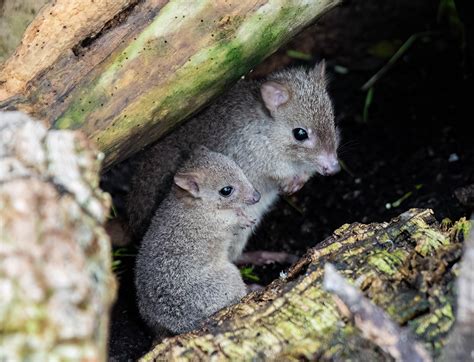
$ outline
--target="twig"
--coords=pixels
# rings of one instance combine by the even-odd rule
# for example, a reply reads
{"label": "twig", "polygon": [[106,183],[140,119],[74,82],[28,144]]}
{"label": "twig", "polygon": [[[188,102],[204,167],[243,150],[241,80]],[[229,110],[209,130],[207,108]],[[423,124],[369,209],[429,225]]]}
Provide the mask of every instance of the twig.
{"label": "twig", "polygon": [[408,38],[383,67],[364,84],[361,88],[362,91],[366,91],[373,87],[373,86],[385,73],[391,69],[394,65],[406,52],[414,43],[418,39],[425,36],[431,35],[434,33],[430,31],[415,33]]}
{"label": "twig", "polygon": [[447,343],[440,359],[442,361],[465,361],[474,360],[474,226],[473,214],[470,221],[471,223],[471,229],[465,241],[463,258],[461,263],[460,274],[457,283],[457,305],[456,322],[451,332]]}
{"label": "twig", "polygon": [[342,169],[348,173],[351,177],[355,178],[355,174],[351,171],[345,162],[340,159],[339,158],[339,163]]}
{"label": "twig", "polygon": [[342,313],[349,311],[353,317],[355,324],[366,338],[374,343],[398,361],[421,362],[426,362],[431,361],[431,358],[422,345],[416,342],[407,330],[401,328],[393,322],[387,314],[380,308],[364,297],[360,291],[350,284],[338,273],[333,265],[328,262],[325,266],[324,287],[326,290],[336,295],[345,308],[340,309]]}
{"label": "twig", "polygon": [[287,55],[292,58],[295,59],[303,60],[308,61],[312,60],[312,58],[311,54],[306,53],[299,51],[289,49],[291,50],[287,50]]}
{"label": "twig", "polygon": [[364,105],[363,114],[363,120],[366,124],[368,122],[369,112],[370,105],[371,105],[373,100],[374,88],[372,87],[371,86],[368,90],[365,101]]}

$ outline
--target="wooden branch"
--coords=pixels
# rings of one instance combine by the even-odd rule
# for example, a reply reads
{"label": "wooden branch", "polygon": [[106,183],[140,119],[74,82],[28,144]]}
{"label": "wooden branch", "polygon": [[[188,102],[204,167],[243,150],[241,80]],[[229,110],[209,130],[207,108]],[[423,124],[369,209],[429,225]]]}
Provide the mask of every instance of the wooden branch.
{"label": "wooden branch", "polygon": [[396,361],[419,362],[429,362],[432,360],[424,348],[418,343],[408,331],[401,328],[392,321],[385,312],[367,299],[363,295],[357,288],[349,284],[336,270],[332,264],[328,263],[325,266],[324,287],[327,291],[334,293],[337,299],[335,301],[339,308],[341,313],[345,314],[349,311],[348,316],[354,319],[356,325],[365,337],[374,343],[392,356]]}
{"label": "wooden branch", "polygon": [[98,189],[100,160],[100,154],[90,150],[90,144],[82,134],[70,131],[48,131],[44,125],[18,112],[0,112],[0,355],[2,361],[37,360],[104,360],[106,355],[109,310],[115,295],[115,280],[111,270],[111,254],[109,240],[102,227],[108,214],[110,197]]}
{"label": "wooden branch", "polygon": [[463,233],[468,222],[461,220],[448,230],[442,229],[436,222],[431,211],[413,209],[386,223],[365,225],[361,224],[344,225],[321,245],[311,250],[287,272],[261,292],[255,292],[244,298],[241,302],[218,313],[201,330],[165,340],[144,357],[142,361],[161,360],[251,360],[255,359],[284,360],[308,359],[333,360],[355,359],[372,361],[385,360],[389,357],[374,344],[366,339],[340,312],[331,295],[322,288],[324,265],[329,261],[350,281],[359,285],[365,296],[386,312],[397,325],[407,326],[433,357],[439,356],[447,334],[454,322],[452,281],[456,272],[452,267],[461,257]]}
{"label": "wooden branch", "polygon": [[446,362],[455,361],[468,361],[474,359],[474,230],[472,227],[473,220],[471,220],[471,231],[469,236],[466,241],[464,250],[463,259],[461,265],[459,278],[457,282],[457,305],[456,322],[452,332],[449,337],[446,347],[443,351],[441,360]]}
{"label": "wooden branch", "polygon": [[238,1],[132,0],[95,1],[85,0],[55,0],[44,7],[28,28],[20,46],[0,71],[0,108],[16,107],[46,121],[55,128],[80,128],[97,143],[106,156],[106,165],[128,157],[165,133],[173,126],[199,109],[299,31],[340,0],[242,0]]}

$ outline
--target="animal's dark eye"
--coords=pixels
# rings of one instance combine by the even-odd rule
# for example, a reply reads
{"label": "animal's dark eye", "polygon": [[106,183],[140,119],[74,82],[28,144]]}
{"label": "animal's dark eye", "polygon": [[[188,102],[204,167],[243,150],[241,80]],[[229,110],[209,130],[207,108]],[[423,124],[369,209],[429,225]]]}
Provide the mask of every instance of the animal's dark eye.
{"label": "animal's dark eye", "polygon": [[308,138],[308,134],[306,130],[302,128],[297,128],[293,129],[293,134],[296,140],[301,141],[303,141]]}
{"label": "animal's dark eye", "polygon": [[231,186],[225,186],[227,187],[223,187],[219,192],[222,196],[227,197],[231,195],[233,191],[233,187]]}

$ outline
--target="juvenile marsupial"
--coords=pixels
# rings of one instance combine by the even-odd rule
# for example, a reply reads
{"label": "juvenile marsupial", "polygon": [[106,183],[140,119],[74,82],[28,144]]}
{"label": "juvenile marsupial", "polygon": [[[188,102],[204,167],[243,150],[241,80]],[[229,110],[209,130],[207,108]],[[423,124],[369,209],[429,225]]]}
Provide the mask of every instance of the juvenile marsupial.
{"label": "juvenile marsupial", "polygon": [[239,300],[247,292],[239,271],[229,258],[230,244],[234,242],[242,229],[248,229],[254,221],[246,214],[246,208],[259,202],[260,196],[237,164],[227,156],[199,147],[177,172],[174,176],[172,188],[156,211],[141,244],[137,258],[135,279],[139,310],[144,320],[158,338],[171,334],[178,334],[197,328],[203,320],[220,309]]}

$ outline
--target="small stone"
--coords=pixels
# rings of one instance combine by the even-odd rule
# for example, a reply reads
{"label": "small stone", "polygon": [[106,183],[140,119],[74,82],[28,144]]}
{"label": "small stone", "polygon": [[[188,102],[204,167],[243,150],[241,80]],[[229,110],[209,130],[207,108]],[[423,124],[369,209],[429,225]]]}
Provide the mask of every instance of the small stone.
{"label": "small stone", "polygon": [[334,67],[334,71],[339,74],[347,74],[349,72],[348,68],[340,65],[335,65]]}
{"label": "small stone", "polygon": [[455,162],[459,160],[459,156],[455,153],[454,153],[450,154],[450,155],[448,159],[448,162]]}

